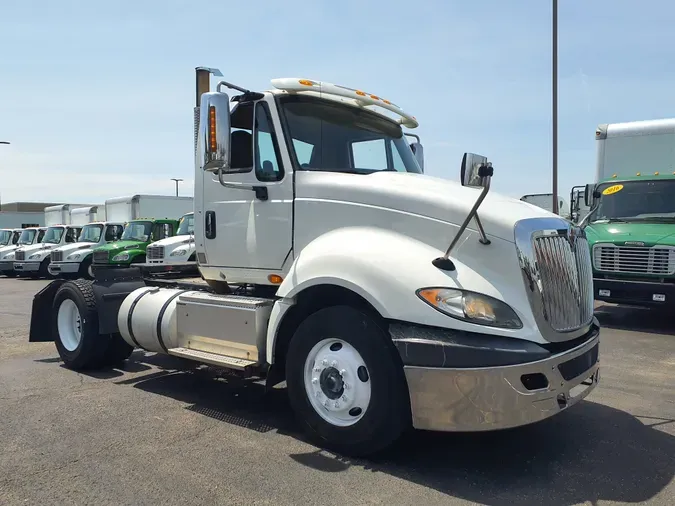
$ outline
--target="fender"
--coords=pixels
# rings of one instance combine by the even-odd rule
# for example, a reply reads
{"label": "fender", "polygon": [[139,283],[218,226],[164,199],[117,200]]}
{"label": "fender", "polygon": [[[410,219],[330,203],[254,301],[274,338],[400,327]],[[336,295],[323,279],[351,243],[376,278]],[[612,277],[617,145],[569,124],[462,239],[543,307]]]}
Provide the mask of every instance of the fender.
{"label": "fender", "polygon": [[[284,316],[299,293],[312,286],[330,284],[349,289],[367,300],[384,318],[439,327],[526,339],[537,342],[541,341],[528,304],[513,243],[493,237],[490,246],[480,245],[476,232],[468,232],[453,253],[456,271],[442,271],[433,266],[431,261],[443,253],[434,247],[397,232],[373,227],[348,227],[331,231],[314,239],[298,255],[277,292],[278,300],[271,315],[268,329],[266,353],[268,364],[272,360],[277,330]],[[433,287],[463,288],[485,294],[509,302],[523,322],[523,328],[518,330],[500,329],[463,322],[441,313],[419,299],[415,293],[418,288]],[[505,277],[505,268],[510,262],[515,268]],[[487,262],[488,257],[496,261]]]}

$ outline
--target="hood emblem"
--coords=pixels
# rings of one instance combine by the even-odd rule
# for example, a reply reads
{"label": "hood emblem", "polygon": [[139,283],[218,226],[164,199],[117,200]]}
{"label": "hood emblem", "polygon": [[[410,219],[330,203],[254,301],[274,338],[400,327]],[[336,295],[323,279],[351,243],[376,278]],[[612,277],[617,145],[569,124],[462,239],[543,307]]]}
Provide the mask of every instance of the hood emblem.
{"label": "hood emblem", "polygon": [[626,241],[625,240],[624,245],[641,246],[645,246],[645,243],[641,241]]}

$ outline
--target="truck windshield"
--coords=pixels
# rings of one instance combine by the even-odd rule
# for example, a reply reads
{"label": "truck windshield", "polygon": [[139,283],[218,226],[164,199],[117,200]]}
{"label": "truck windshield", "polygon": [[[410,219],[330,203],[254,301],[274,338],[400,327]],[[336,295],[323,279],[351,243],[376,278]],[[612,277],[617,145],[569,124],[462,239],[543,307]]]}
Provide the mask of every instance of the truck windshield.
{"label": "truck windshield", "polygon": [[78,238],[78,242],[98,243],[100,239],[103,229],[103,225],[99,224],[93,225],[85,225],[82,230]]}
{"label": "truck windshield", "polygon": [[49,227],[46,232],[42,241],[44,243],[58,244],[61,240],[61,238],[64,232],[64,227]]}
{"label": "truck windshield", "polygon": [[4,246],[10,243],[10,241],[12,237],[12,231],[10,230],[0,230],[0,245]]}
{"label": "truck windshield", "polygon": [[150,237],[152,230],[152,222],[129,222],[126,226],[122,235],[121,240],[147,242]]}
{"label": "truck windshield", "polygon": [[326,100],[304,96],[284,96],[279,99],[280,106],[292,143],[293,152],[298,168],[315,171],[345,172],[359,174],[369,174],[380,171],[391,171],[417,173],[422,172],[399,125],[368,110],[357,108]]}
{"label": "truck windshield", "polygon": [[35,238],[36,230],[29,230],[27,229],[22,231],[21,235],[18,242],[19,245],[29,245],[33,243],[33,239]]}
{"label": "truck windshield", "polygon": [[187,235],[193,233],[194,229],[194,215],[190,214],[191,215],[186,215],[182,217],[176,235]]}
{"label": "truck windshield", "polygon": [[[589,222],[610,221],[624,221],[637,222],[644,221],[670,223],[675,222],[675,180],[645,180],[643,181],[629,181],[618,183],[606,183],[599,185],[597,189],[601,195],[598,207],[589,218]],[[611,188],[607,194],[602,193]]]}

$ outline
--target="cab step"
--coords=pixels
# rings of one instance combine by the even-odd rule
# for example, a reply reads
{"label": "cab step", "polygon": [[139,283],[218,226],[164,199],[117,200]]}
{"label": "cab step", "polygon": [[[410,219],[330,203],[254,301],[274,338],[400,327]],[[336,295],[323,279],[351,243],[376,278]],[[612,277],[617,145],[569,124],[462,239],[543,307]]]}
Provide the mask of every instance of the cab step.
{"label": "cab step", "polygon": [[168,354],[205,363],[211,365],[224,367],[241,371],[250,371],[258,364],[254,361],[221,355],[213,353],[181,347],[168,349]]}

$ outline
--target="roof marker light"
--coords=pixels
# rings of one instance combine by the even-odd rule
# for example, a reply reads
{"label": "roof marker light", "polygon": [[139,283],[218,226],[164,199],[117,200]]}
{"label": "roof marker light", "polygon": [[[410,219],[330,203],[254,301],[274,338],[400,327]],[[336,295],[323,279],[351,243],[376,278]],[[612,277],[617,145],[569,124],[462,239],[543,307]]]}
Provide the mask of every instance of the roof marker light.
{"label": "roof marker light", "polygon": [[658,176],[659,174],[658,170],[657,172],[654,173],[655,176]]}
{"label": "roof marker light", "polygon": [[637,171],[636,176],[641,176],[641,174],[642,173],[638,172]]}

